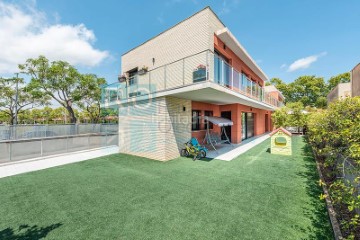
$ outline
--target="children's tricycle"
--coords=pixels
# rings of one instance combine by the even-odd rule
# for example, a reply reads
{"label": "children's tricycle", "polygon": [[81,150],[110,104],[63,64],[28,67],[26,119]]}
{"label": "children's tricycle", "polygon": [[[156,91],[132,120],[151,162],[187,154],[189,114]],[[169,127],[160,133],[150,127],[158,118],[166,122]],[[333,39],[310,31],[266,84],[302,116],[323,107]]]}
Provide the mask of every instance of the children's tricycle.
{"label": "children's tricycle", "polygon": [[189,141],[185,143],[185,148],[181,150],[181,156],[186,157],[187,157],[190,155],[191,155],[195,158],[192,159],[195,161],[196,159],[205,158],[208,150],[207,149],[205,146],[201,146],[196,138],[192,137]]}

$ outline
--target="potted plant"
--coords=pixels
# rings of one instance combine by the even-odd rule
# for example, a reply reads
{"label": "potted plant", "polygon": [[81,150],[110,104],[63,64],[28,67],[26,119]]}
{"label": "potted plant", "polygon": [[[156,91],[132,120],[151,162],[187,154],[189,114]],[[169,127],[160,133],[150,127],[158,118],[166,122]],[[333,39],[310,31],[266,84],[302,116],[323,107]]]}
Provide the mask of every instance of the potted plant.
{"label": "potted plant", "polygon": [[124,74],[118,76],[118,81],[121,82],[125,82],[127,79],[126,75]]}
{"label": "potted plant", "polygon": [[147,73],[148,69],[148,67],[144,66],[138,71],[139,76],[140,75],[143,75]]}
{"label": "potted plant", "polygon": [[195,70],[194,68],[193,75],[193,82],[197,82],[204,81],[207,79],[207,67],[205,65],[201,64],[200,65],[199,64]]}
{"label": "potted plant", "polygon": [[196,70],[201,70],[206,69],[206,66],[202,64],[201,64],[197,66]]}

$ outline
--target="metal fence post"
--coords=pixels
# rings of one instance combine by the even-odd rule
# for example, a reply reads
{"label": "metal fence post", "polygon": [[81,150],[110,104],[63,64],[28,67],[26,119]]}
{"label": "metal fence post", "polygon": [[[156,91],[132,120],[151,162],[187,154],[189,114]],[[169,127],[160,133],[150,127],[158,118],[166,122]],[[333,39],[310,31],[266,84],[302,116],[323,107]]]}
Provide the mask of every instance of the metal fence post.
{"label": "metal fence post", "polygon": [[108,145],[108,127],[106,124],[105,138],[105,147],[109,146]]}
{"label": "metal fence post", "polygon": [[234,71],[233,67],[231,67],[231,89],[233,89],[233,71]]}
{"label": "metal fence post", "polygon": [[164,91],[166,89],[166,85],[167,73],[167,65],[165,65],[164,68]]}
{"label": "metal fence post", "polygon": [[182,59],[183,66],[181,67],[183,67],[182,74],[183,81],[183,85],[185,85],[185,58]]}
{"label": "metal fence post", "polygon": [[40,149],[41,153],[41,158],[43,155],[43,139],[40,140],[40,146],[41,144],[40,148],[41,146],[41,151]]}
{"label": "metal fence post", "polygon": [[151,88],[151,71],[148,72],[149,78],[149,93],[152,93]]}
{"label": "metal fence post", "polygon": [[250,95],[253,96],[253,83],[250,79]]}
{"label": "metal fence post", "polygon": [[209,55],[208,57],[209,51],[206,51],[206,79],[208,82],[209,78],[209,68],[210,70],[209,63]]}
{"label": "metal fence post", "polygon": [[224,62],[225,61],[221,60],[221,71],[222,69],[221,74],[221,79],[220,84],[223,85],[224,85],[224,80],[225,76],[224,69]]}
{"label": "metal fence post", "polygon": [[9,142],[9,161],[13,160],[12,159],[12,144],[13,143]]}

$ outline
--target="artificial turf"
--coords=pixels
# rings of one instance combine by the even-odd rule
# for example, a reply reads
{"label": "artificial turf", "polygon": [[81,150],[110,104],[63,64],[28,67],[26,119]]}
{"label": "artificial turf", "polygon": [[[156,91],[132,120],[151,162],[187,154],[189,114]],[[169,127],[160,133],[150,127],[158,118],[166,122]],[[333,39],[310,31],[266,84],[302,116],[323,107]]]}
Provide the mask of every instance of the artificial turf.
{"label": "artificial turf", "polygon": [[267,140],[230,162],[217,160],[197,161],[193,162],[191,158],[181,158],[163,163],[133,156],[117,154],[87,161],[44,170],[0,179],[0,239],[108,239],[333,239],[332,232],[324,202],[319,199],[321,190],[317,184],[318,177],[315,164],[307,145],[302,137],[293,137],[293,156],[272,155],[267,151],[271,141]]}

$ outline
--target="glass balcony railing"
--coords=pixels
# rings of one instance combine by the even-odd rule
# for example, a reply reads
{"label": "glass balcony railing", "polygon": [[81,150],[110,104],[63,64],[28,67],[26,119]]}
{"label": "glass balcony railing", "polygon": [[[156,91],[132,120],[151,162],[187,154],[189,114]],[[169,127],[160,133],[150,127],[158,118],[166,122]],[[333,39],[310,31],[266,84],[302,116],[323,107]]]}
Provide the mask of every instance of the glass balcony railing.
{"label": "glass balcony railing", "polygon": [[244,74],[239,72],[223,60],[209,51],[203,51],[203,52],[175,61],[171,63],[151,70],[141,75],[136,75],[129,78],[122,77],[120,82],[102,86],[102,104],[105,105],[117,104],[122,100],[130,98],[152,94],[201,82],[208,81],[216,83],[227,88],[256,100],[262,102],[278,107],[283,104],[264,91],[263,87],[252,81]]}

